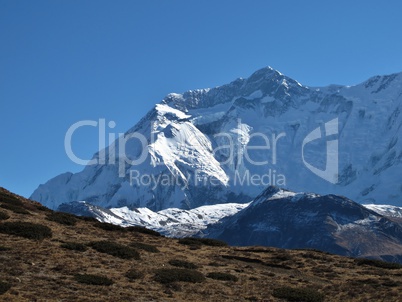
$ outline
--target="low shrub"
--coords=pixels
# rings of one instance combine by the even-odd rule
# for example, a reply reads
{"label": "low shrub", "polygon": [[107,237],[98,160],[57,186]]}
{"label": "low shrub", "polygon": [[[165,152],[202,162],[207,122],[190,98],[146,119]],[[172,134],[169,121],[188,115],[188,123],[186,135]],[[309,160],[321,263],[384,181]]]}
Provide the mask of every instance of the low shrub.
{"label": "low shrub", "polygon": [[277,254],[273,255],[272,260],[278,262],[282,262],[292,260],[292,256],[286,253],[279,253],[281,254]]}
{"label": "low shrub", "polygon": [[0,252],[3,251],[7,251],[11,250],[11,248],[3,246],[0,245]]}
{"label": "low shrub", "polygon": [[200,241],[195,238],[187,237],[183,238],[182,238],[178,240],[178,243],[183,245],[196,246],[200,246],[203,244]]}
{"label": "low shrub", "polygon": [[83,244],[74,242],[67,242],[63,243],[59,246],[65,249],[73,250],[83,252],[87,250],[87,246]]}
{"label": "low shrub", "polygon": [[125,275],[128,279],[133,280],[139,279],[143,278],[144,274],[136,269],[130,269]]}
{"label": "low shrub", "polygon": [[235,251],[243,252],[260,253],[272,253],[273,251],[272,249],[267,247],[263,248],[259,247],[249,247],[251,248],[247,248],[235,249]]}
{"label": "low shrub", "polygon": [[38,203],[35,203],[34,206],[37,210],[45,212],[50,212],[53,211],[48,208]]}
{"label": "low shrub", "polygon": [[10,218],[10,216],[6,213],[2,211],[0,211],[0,220],[6,220]]}
{"label": "low shrub", "polygon": [[119,244],[114,242],[108,241],[99,241],[97,242],[93,242],[89,244],[92,248],[99,252],[104,253],[123,259],[134,259],[138,260],[140,259],[140,255],[137,250],[131,248],[127,246]]}
{"label": "low shrub", "polygon": [[331,255],[331,253],[321,250],[313,248],[306,248],[302,249],[293,249],[295,250],[302,251],[313,252],[325,255]]}
{"label": "low shrub", "polygon": [[127,231],[141,233],[158,237],[163,237],[159,232],[140,226],[131,226],[126,228]]}
{"label": "low shrub", "polygon": [[274,297],[284,299],[287,301],[296,302],[320,302],[324,301],[324,295],[321,293],[313,289],[305,288],[295,288],[284,286],[286,287],[282,287],[274,289],[273,294]]}
{"label": "low shrub", "polygon": [[303,254],[302,253],[302,257],[309,259],[318,260],[324,260],[325,258],[324,259],[323,255],[316,253],[311,252],[307,252]]}
{"label": "low shrub", "polygon": [[77,282],[90,285],[98,285],[109,286],[113,284],[113,281],[110,279],[104,276],[95,275],[89,274],[78,274],[74,276],[74,278]]}
{"label": "low shrub", "polygon": [[264,262],[263,265],[274,268],[279,268],[289,270],[293,269],[289,266],[284,264],[278,263],[270,263]]}
{"label": "low shrub", "polygon": [[387,278],[383,280],[381,280],[381,284],[382,286],[391,287],[398,287],[399,285],[400,284],[396,281],[389,279],[391,278]]}
{"label": "low shrub", "polygon": [[164,284],[165,290],[166,288],[165,293],[167,293],[171,295],[173,290],[175,292],[182,291],[182,287],[181,284],[173,282],[174,283],[170,283]]}
{"label": "low shrub", "polygon": [[256,263],[263,264],[264,262],[262,260],[253,258],[246,257],[242,256],[226,255],[222,255],[221,257],[225,259],[234,260],[243,261],[241,262]]}
{"label": "low shrub", "polygon": [[173,266],[185,268],[190,269],[196,269],[199,267],[195,264],[187,261],[177,259],[173,259],[168,262],[168,263]]}
{"label": "low shrub", "polygon": [[234,282],[238,281],[238,277],[234,275],[228,273],[218,272],[212,272],[207,274],[207,277],[212,279],[224,281],[234,281]]}
{"label": "low shrub", "polygon": [[79,219],[83,221],[98,223],[100,222],[94,217],[88,216],[77,216],[77,219]]}
{"label": "low shrub", "polygon": [[179,239],[178,243],[180,244],[187,245],[199,245],[216,246],[220,246],[220,247],[224,246],[228,246],[229,245],[225,242],[220,240],[207,238],[200,238],[190,237],[187,237]]}
{"label": "low shrub", "polygon": [[22,201],[11,194],[8,194],[0,193],[0,202],[4,203],[13,204],[20,206],[22,206],[25,204]]}
{"label": "low shrub", "polygon": [[201,249],[201,245],[189,245],[189,249],[192,250],[197,250]]}
{"label": "low shrub", "polygon": [[134,248],[139,249],[152,253],[158,253],[160,252],[158,248],[152,245],[146,244],[145,243],[133,242],[134,243],[130,243],[130,246]]}
{"label": "low shrub", "polygon": [[4,203],[0,205],[3,208],[11,211],[18,214],[23,214],[25,215],[32,214],[23,207],[18,204],[10,203]]}
{"label": "low shrub", "polygon": [[0,281],[0,295],[1,295],[7,292],[11,287],[12,286],[8,283],[3,281]]}
{"label": "low shrub", "polygon": [[117,225],[109,223],[101,222],[97,221],[94,225],[99,228],[104,230],[109,231],[125,232],[127,230],[124,227]]}
{"label": "low shrub", "polygon": [[223,267],[228,265],[226,263],[222,262],[212,261],[214,262],[210,262],[208,265],[210,266],[217,267]]}
{"label": "low shrub", "polygon": [[355,263],[358,265],[365,265],[377,267],[387,269],[402,269],[402,264],[397,263],[387,262],[379,260],[370,259],[358,258],[360,259],[355,259]]}
{"label": "low shrub", "polygon": [[228,244],[224,241],[215,239],[205,238],[200,238],[200,242],[204,245],[210,246],[223,247],[228,246]]}
{"label": "low shrub", "polygon": [[53,212],[47,215],[47,220],[51,221],[64,225],[72,226],[76,225],[77,222],[77,218],[73,215],[68,213],[58,212]]}
{"label": "low shrub", "polygon": [[348,283],[354,286],[359,286],[359,287],[363,285],[370,285],[370,287],[376,287],[380,286],[380,281],[379,279],[371,278],[366,278],[362,279],[354,279]]}
{"label": "low shrub", "polygon": [[312,269],[313,272],[317,274],[323,274],[325,273],[330,274],[334,273],[334,270],[332,265],[315,265]]}
{"label": "low shrub", "polygon": [[5,222],[0,224],[0,233],[4,233],[7,234],[26,238],[36,240],[40,240],[52,237],[52,232],[50,228],[44,225],[27,222]]}
{"label": "low shrub", "polygon": [[185,269],[174,268],[172,269],[160,269],[155,272],[155,280],[160,283],[164,284],[181,281],[183,282],[187,282],[196,283],[203,282],[205,279],[204,275],[199,272],[195,270]]}

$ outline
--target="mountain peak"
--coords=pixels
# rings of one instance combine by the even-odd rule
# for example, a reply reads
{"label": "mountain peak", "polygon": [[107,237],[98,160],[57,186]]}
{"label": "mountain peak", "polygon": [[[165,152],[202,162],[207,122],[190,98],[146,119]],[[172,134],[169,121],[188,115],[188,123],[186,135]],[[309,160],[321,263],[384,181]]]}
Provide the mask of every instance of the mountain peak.
{"label": "mountain peak", "polygon": [[284,77],[284,75],[280,72],[276,70],[270,66],[268,66],[255,71],[248,79],[248,81],[252,81],[266,79],[264,80],[269,79],[273,77]]}

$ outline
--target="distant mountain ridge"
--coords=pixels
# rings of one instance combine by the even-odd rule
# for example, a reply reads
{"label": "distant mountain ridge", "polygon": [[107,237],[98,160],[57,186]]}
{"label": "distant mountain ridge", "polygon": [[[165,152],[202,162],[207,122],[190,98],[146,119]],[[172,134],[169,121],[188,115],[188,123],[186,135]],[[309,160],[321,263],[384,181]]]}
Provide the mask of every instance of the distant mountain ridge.
{"label": "distant mountain ridge", "polygon": [[123,226],[138,225],[152,229],[170,237],[182,237],[195,236],[215,238],[223,240],[234,246],[270,246],[289,249],[316,249],[345,256],[377,258],[394,262],[402,262],[402,208],[380,205],[361,205],[341,196],[331,195],[322,196],[312,193],[297,193],[275,187],[269,187],[250,203],[242,204],[234,204],[230,203],[205,206],[189,210],[173,208],[154,212],[146,208],[130,209],[126,207],[120,208],[105,209],[82,202],[64,204],[60,209],[66,212],[82,214],[94,217],[101,221]]}
{"label": "distant mountain ridge", "polygon": [[[371,210],[371,206],[366,207],[341,196],[331,195],[322,196],[315,194],[297,193],[273,187],[269,187],[258,196],[248,207],[234,215],[224,218],[217,224],[210,225],[203,233],[210,237],[225,240],[230,244],[242,246],[253,245],[272,246],[289,249],[308,248],[321,250],[336,254],[355,257],[371,257],[391,261],[402,262],[402,224],[400,219],[394,219],[393,215],[385,216],[377,211]],[[394,207],[394,211],[402,209]]]}
{"label": "distant mountain ridge", "polygon": [[[181,94],[169,94],[132,128],[126,132],[127,138],[135,132],[144,137],[146,142],[145,148],[136,139],[128,140],[125,150],[129,159],[136,159],[145,150],[146,160],[135,166],[126,165],[122,167],[109,163],[86,166],[82,172],[61,174],[36,189],[30,197],[53,209],[57,209],[61,204],[82,200],[104,208],[123,207],[135,208],[146,207],[154,211],[170,208],[192,209],[200,206],[232,202],[248,202],[258,195],[268,184],[291,188],[297,191],[344,195],[360,203],[402,205],[402,142],[401,138],[402,114],[402,73],[384,76],[376,76],[358,85],[352,86],[333,85],[321,88],[307,87],[271,68],[267,67],[257,71],[246,79],[238,79],[229,84],[210,89],[191,90]],[[337,183],[333,184],[315,174],[306,165],[306,161],[320,171],[325,169],[326,140],[323,138],[304,147],[305,138],[315,129],[336,118],[338,126],[336,130],[339,147]],[[112,146],[95,154],[94,159],[108,158],[120,152],[117,140]],[[167,186],[152,180],[147,186],[137,180],[144,175],[155,181],[170,177],[173,181]]]}
{"label": "distant mountain ridge", "polygon": [[174,208],[167,209],[155,212],[146,208],[140,208],[130,209],[126,207],[108,209],[92,205],[86,202],[72,202],[60,206],[61,211],[80,215],[93,217],[102,222],[110,223],[122,226],[126,226],[139,225],[159,232],[164,235],[177,238],[197,235],[210,225],[217,223],[223,218],[234,215],[249,205],[248,203],[242,204],[231,203],[203,206],[189,210]]}

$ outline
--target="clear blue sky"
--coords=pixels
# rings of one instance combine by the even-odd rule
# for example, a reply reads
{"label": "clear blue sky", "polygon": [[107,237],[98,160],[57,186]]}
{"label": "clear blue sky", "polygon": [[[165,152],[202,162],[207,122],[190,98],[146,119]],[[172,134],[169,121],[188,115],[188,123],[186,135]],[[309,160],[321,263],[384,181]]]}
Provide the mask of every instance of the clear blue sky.
{"label": "clear blue sky", "polygon": [[[69,171],[76,172],[83,168],[70,162],[64,151],[64,136],[69,126],[80,120],[105,118],[116,122],[116,132],[123,132],[136,123],[149,109],[169,92],[182,92],[190,89],[212,87],[227,83],[238,77],[246,77],[259,68],[269,65],[306,85],[317,86],[332,84],[356,84],[376,74],[386,74],[402,71],[402,1],[396,1],[212,1],[99,1],[59,1],[24,1],[0,0],[0,185],[27,197],[38,185],[63,172]],[[83,158],[90,158],[97,149],[97,134],[94,128],[79,133],[73,142],[74,151]]]}

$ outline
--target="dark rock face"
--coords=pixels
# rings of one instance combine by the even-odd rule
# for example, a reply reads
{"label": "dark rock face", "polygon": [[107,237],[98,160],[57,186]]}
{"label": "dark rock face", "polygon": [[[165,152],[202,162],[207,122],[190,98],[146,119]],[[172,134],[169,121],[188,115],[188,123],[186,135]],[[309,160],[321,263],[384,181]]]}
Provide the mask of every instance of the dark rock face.
{"label": "dark rock face", "polygon": [[219,224],[211,227],[208,231],[210,236],[227,241],[230,245],[246,246],[255,245],[270,246],[291,249],[313,248],[337,254],[356,257],[378,257],[387,260],[393,260],[398,261],[402,260],[402,225],[344,197],[333,195],[318,196],[311,194],[294,194],[271,187],[265,191],[247,208],[235,215],[224,220]]}

